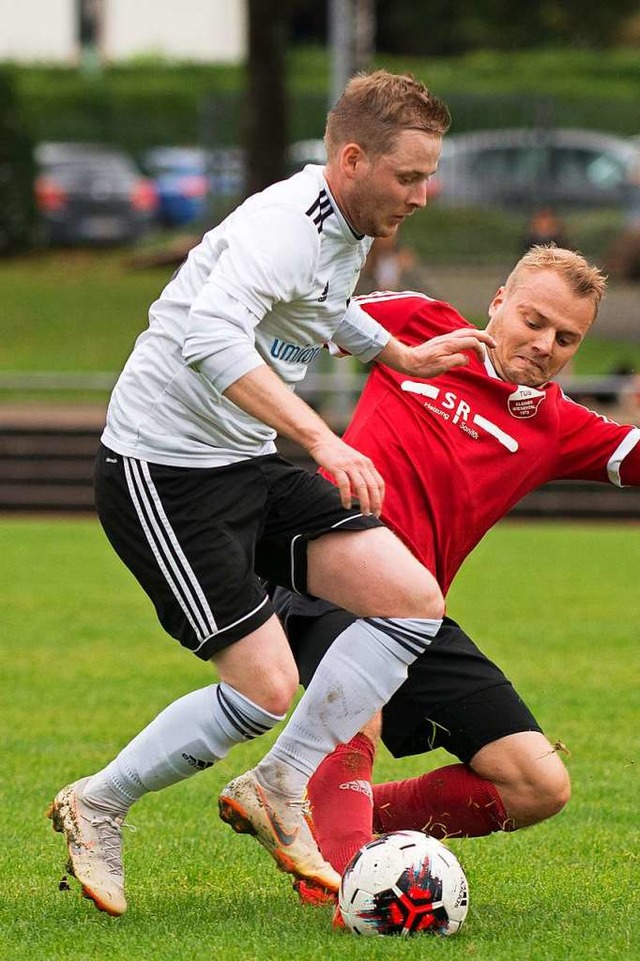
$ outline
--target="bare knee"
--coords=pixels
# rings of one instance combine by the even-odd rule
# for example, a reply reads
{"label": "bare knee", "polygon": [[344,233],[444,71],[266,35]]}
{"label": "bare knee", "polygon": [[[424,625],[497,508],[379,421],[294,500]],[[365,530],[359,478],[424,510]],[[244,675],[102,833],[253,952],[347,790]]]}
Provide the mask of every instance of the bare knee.
{"label": "bare knee", "polygon": [[569,801],[571,792],[569,775],[563,763],[546,738],[538,732],[522,732],[495,741],[481,749],[471,761],[471,767],[479,775],[493,782],[501,797],[507,815],[517,829],[538,823],[559,813]]}
{"label": "bare knee", "polygon": [[382,724],[382,716],[381,712],[377,712],[361,729],[359,733],[365,735],[369,740],[376,747],[381,738]]}
{"label": "bare knee", "polygon": [[220,678],[250,700],[269,713],[280,717],[287,713],[297,691],[299,680],[298,671],[289,644],[275,615],[255,631],[219,652],[212,658]]}
{"label": "bare knee", "polygon": [[390,613],[382,616],[412,618],[442,619],[445,612],[445,604],[443,595],[434,577],[424,567],[418,572],[414,572],[412,577],[405,582],[395,588],[390,603],[389,610],[398,610],[397,614]]}
{"label": "bare knee", "polygon": [[280,717],[284,716],[290,708],[298,687],[299,681],[297,672],[286,672],[264,670],[261,676],[250,678],[242,676],[233,676],[219,670],[220,678],[267,713]]}
{"label": "bare knee", "polygon": [[540,822],[556,815],[564,808],[570,799],[571,792],[569,776],[563,763],[559,761],[553,772],[548,769],[539,776],[520,785],[517,791],[505,803],[508,814],[517,827],[526,827]]}
{"label": "bare knee", "polygon": [[289,709],[297,690],[299,681],[297,673],[268,678],[267,684],[261,684],[259,688],[254,694],[253,700],[268,713],[281,717],[285,715]]}

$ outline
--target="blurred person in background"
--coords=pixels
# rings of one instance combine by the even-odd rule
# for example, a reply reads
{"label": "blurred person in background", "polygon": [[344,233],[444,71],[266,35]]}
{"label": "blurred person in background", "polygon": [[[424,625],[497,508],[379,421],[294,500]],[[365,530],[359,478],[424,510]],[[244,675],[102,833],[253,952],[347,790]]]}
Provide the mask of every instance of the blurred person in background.
{"label": "blurred person in background", "polygon": [[361,285],[367,284],[369,290],[399,290],[403,288],[407,272],[415,265],[416,259],[414,253],[409,247],[400,245],[397,234],[391,237],[377,238],[371,248],[364,268],[361,280]]}
{"label": "blurred person in background", "polygon": [[548,206],[535,210],[528,221],[523,243],[523,251],[526,252],[531,246],[553,244],[565,248],[571,247],[569,245],[565,222]]}

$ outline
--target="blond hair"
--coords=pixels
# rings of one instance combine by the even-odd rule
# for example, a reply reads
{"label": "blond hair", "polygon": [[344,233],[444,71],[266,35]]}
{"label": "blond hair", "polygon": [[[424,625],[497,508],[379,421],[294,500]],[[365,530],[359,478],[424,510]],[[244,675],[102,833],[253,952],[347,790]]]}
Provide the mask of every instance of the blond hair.
{"label": "blond hair", "polygon": [[607,277],[596,267],[588,262],[584,256],[575,251],[549,244],[532,246],[517,263],[509,275],[504,286],[508,292],[513,287],[524,271],[552,270],[565,280],[575,295],[582,298],[588,298],[592,301],[594,309],[594,320],[597,315],[598,309],[607,287]]}
{"label": "blond hair", "polygon": [[328,115],[325,132],[325,144],[328,158],[333,157],[342,145],[351,142],[359,144],[370,155],[379,156],[390,151],[399,132],[404,129],[418,130],[441,137],[447,132],[451,123],[450,112],[445,103],[410,74],[396,75],[382,69],[371,73],[359,73],[349,81],[342,95]]}

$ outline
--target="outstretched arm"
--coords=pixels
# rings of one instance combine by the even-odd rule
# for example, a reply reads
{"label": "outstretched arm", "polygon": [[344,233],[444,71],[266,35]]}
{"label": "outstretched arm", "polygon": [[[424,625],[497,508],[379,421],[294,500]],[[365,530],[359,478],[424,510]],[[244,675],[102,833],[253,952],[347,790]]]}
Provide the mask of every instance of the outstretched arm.
{"label": "outstretched arm", "polygon": [[376,358],[377,361],[405,374],[423,378],[435,377],[455,367],[468,364],[470,351],[474,353],[483,361],[485,354],[485,347],[496,347],[494,339],[485,331],[464,327],[435,337],[426,342],[411,348],[392,337]]}

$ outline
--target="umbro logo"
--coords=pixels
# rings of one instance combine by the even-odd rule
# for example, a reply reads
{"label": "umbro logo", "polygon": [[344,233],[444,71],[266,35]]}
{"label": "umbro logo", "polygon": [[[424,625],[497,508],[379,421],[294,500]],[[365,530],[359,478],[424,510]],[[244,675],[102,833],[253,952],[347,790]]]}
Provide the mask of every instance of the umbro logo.
{"label": "umbro logo", "polygon": [[327,281],[323,289],[322,294],[318,298],[318,302],[324,302],[327,300],[329,289],[329,281]]}

